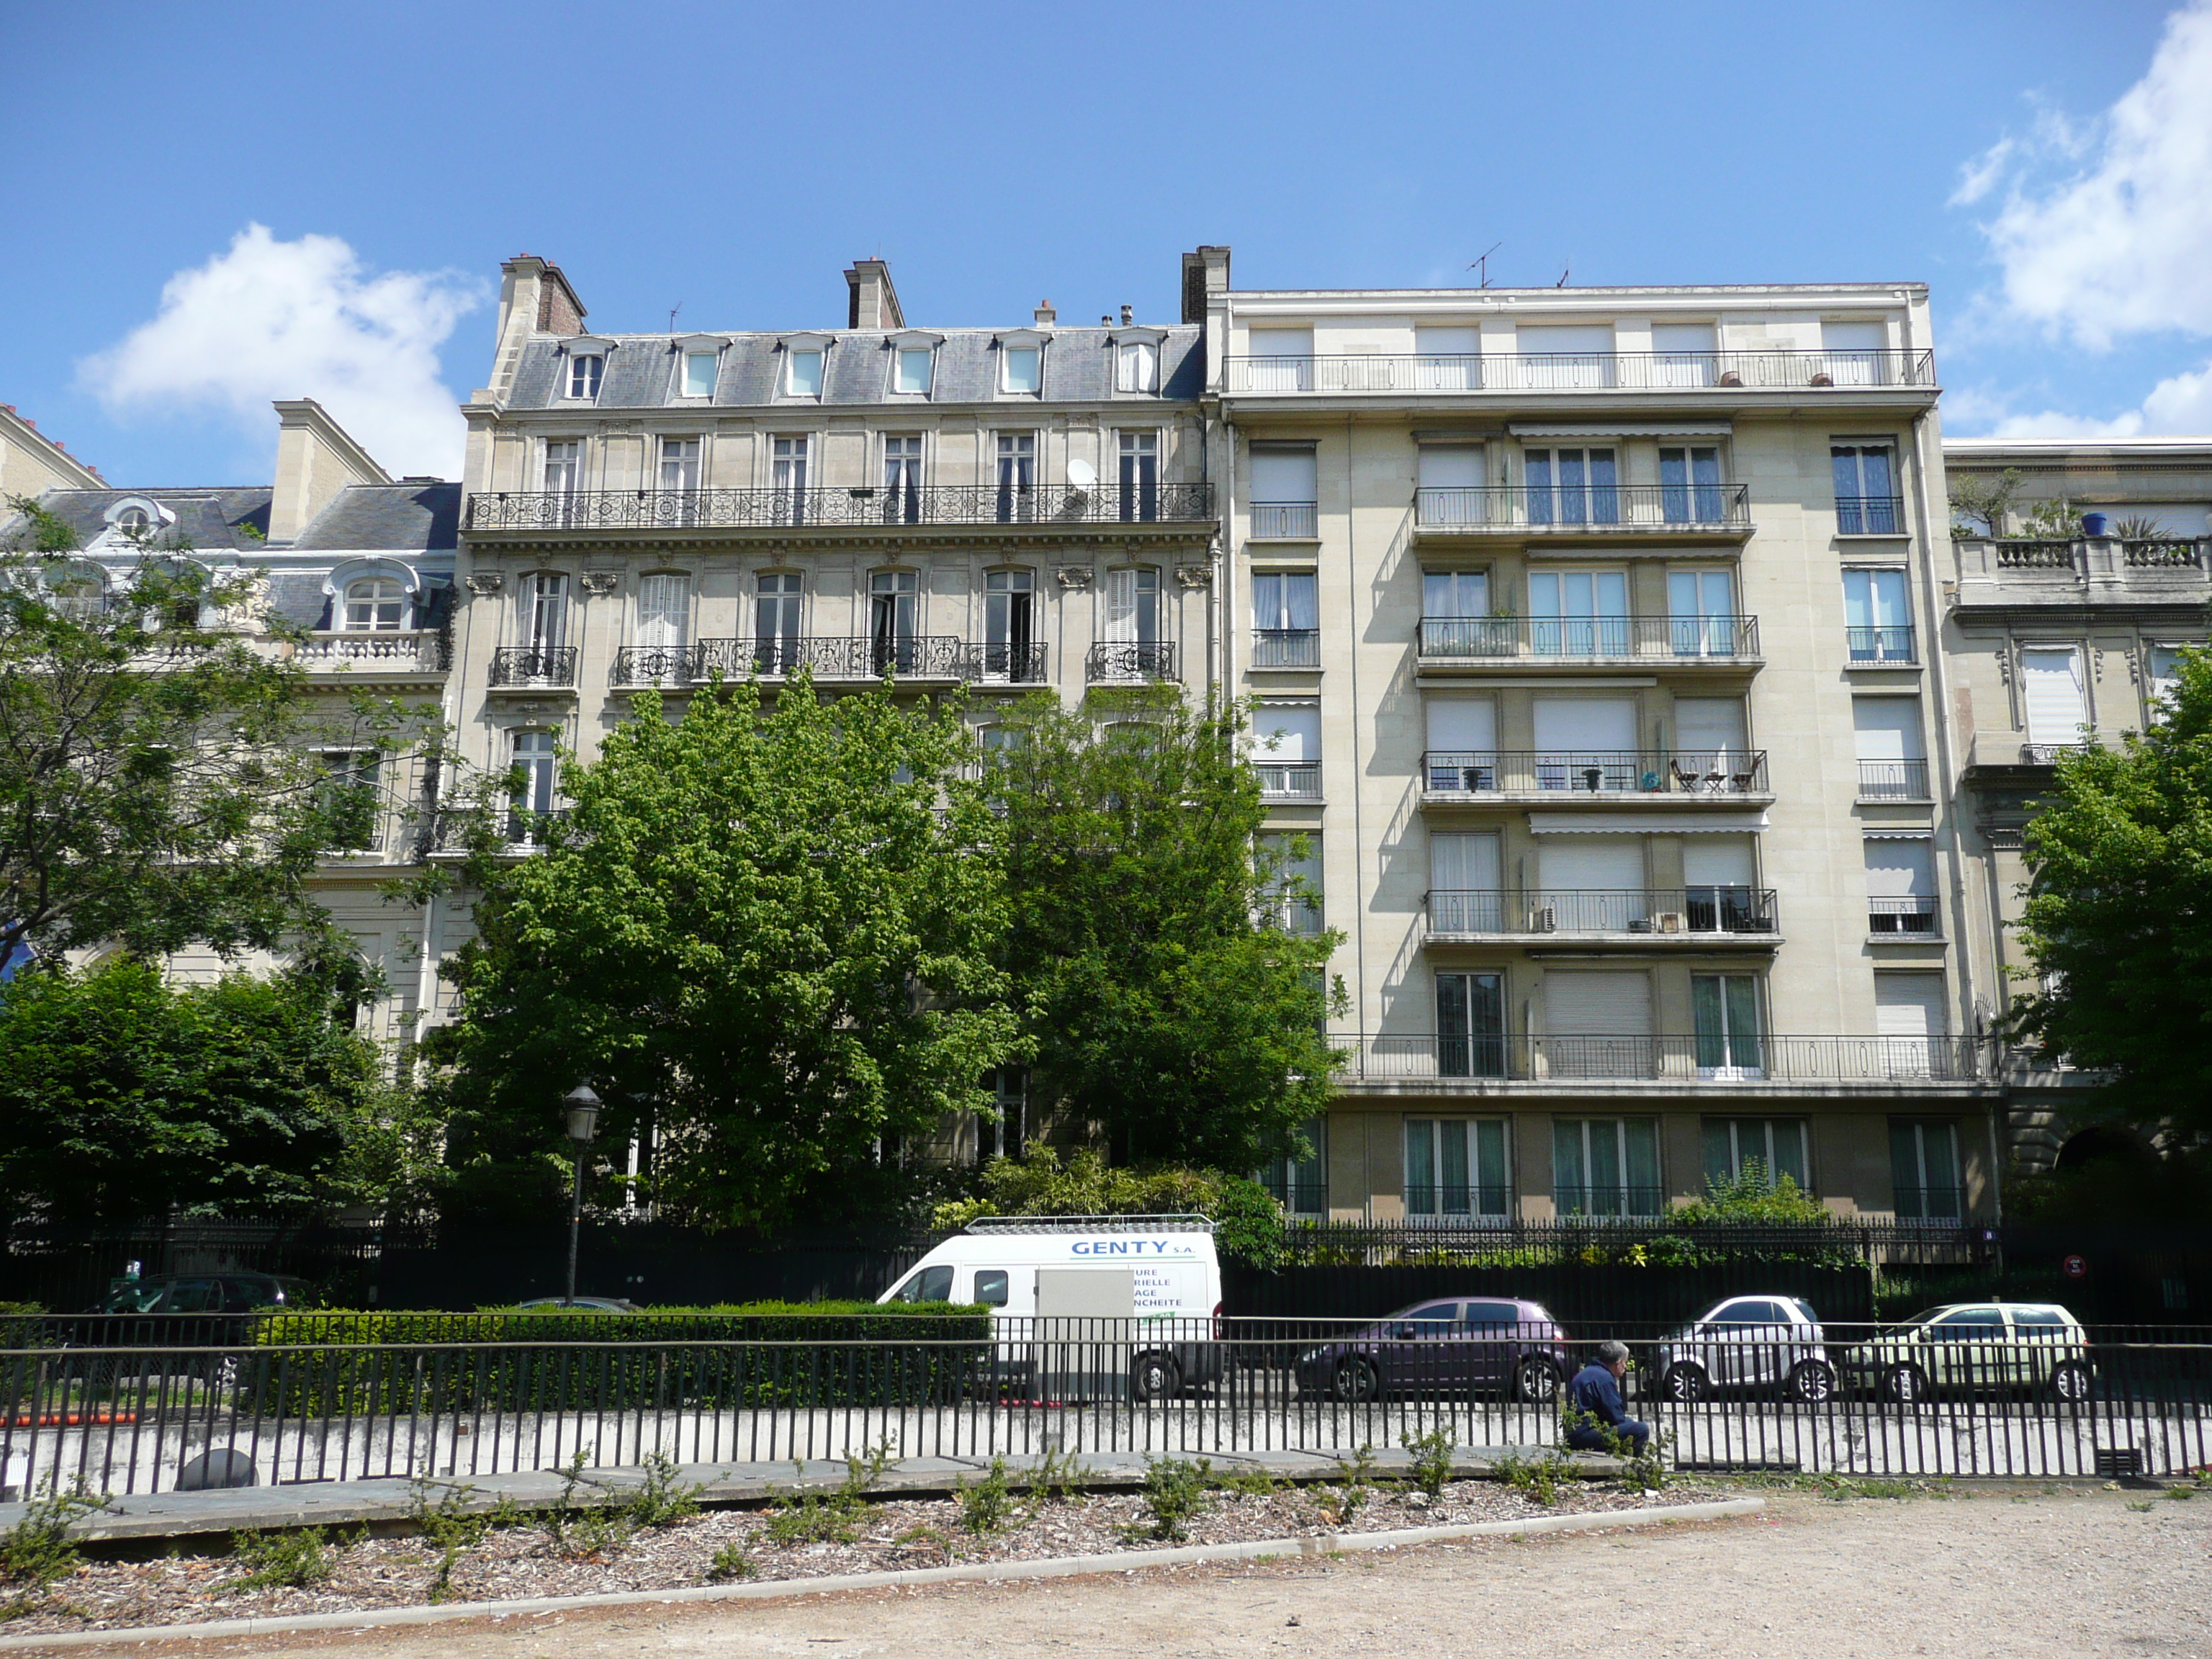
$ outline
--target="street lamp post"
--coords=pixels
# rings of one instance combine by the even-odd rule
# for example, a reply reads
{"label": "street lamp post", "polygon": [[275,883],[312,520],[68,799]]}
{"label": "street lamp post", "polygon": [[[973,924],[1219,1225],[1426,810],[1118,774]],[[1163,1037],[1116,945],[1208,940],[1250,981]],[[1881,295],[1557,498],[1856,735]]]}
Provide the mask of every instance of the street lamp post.
{"label": "street lamp post", "polygon": [[586,1152],[595,1136],[597,1121],[602,1104],[600,1097],[586,1085],[579,1085],[564,1097],[566,1132],[574,1148],[574,1175],[573,1182],[566,1285],[566,1305],[573,1307],[576,1298],[581,1195]]}

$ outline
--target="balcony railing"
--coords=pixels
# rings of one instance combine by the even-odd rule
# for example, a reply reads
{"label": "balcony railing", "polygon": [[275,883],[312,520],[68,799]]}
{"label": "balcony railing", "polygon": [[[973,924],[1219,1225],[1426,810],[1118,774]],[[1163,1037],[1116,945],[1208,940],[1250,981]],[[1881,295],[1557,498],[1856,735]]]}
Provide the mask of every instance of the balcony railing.
{"label": "balcony railing", "polygon": [[2094,742],[2083,741],[2067,744],[2044,744],[2030,743],[2021,745],[2019,763],[2025,766],[2043,767],[2054,767],[2061,757],[2083,752],[2101,746]]}
{"label": "balcony railing", "polygon": [[1837,496],[1838,534],[1898,536],[1907,532],[1903,498],[1888,495]]}
{"label": "balcony railing", "polygon": [[317,633],[294,643],[291,659],[314,672],[444,672],[450,664],[447,637],[439,629]]}
{"label": "balcony railing", "polygon": [[1318,629],[1255,629],[1253,635],[1252,668],[1312,668],[1320,666],[1320,634]]}
{"label": "balcony railing", "polygon": [[1295,1176],[1285,1177],[1279,1164],[1260,1176],[1260,1184],[1267,1189],[1267,1195],[1293,1215],[1327,1215],[1328,1212],[1328,1182],[1306,1180]]}
{"label": "balcony railing", "polygon": [[569,809],[562,807],[540,811],[520,808],[487,809],[482,811],[441,812],[429,821],[422,837],[424,852],[453,854],[467,852],[471,838],[482,829],[490,830],[496,837],[496,845],[516,853],[540,850],[550,844],[552,825],[568,820]]}
{"label": "balcony railing", "polygon": [[1510,1187],[1447,1182],[1435,1183],[1409,1182],[1405,1188],[1405,1203],[1408,1219],[1415,1224],[1462,1218],[1494,1218],[1502,1221],[1513,1212],[1513,1195]]}
{"label": "balcony railing", "polygon": [[1719,884],[1667,890],[1432,890],[1428,896],[1429,934],[1481,936],[1511,933],[1675,934],[1773,934],[1779,927],[1775,890]]}
{"label": "balcony railing", "polygon": [[1846,627],[1847,644],[1850,664],[1854,666],[1894,664],[1911,664],[1917,660],[1915,629],[1911,624]]}
{"label": "balcony railing", "polygon": [[1721,1034],[1509,1036],[1502,1034],[1332,1033],[1329,1041],[1347,1060],[1338,1077],[1355,1079],[1480,1085],[1593,1079],[1712,1085],[1765,1081],[1973,1082],[1984,1075],[1982,1039],[1964,1036],[1792,1036]]}
{"label": "balcony railing", "polygon": [[504,647],[494,649],[488,683],[494,687],[520,686],[573,687],[575,683],[578,653],[577,647]]}
{"label": "balcony railing", "polygon": [[1317,538],[1317,503],[1309,502],[1253,503],[1250,507],[1250,537],[1255,539],[1313,540]]}
{"label": "balcony railing", "polygon": [[1259,776],[1262,798],[1272,799],[1319,799],[1322,794],[1321,762],[1316,761],[1295,761],[1281,762],[1256,760],[1252,763]]}
{"label": "balcony railing", "polygon": [[1176,677],[1175,645],[1166,642],[1097,642],[1090,647],[1085,661],[1086,681],[1092,683],[1138,683],[1173,681]]}
{"label": "balcony railing", "polygon": [[1665,1188],[1648,1185],[1555,1185],[1554,1198],[1557,1212],[1561,1217],[1589,1217],[1644,1218],[1663,1216],[1670,1206]]}
{"label": "balcony railing", "polygon": [[1717,616],[1698,617],[1606,617],[1555,618],[1521,617],[1423,617],[1420,626],[1419,654],[1425,659],[1475,660],[1553,659],[1573,660],[1732,659],[1757,658],[1759,647],[1757,618],[1750,617]]}
{"label": "balcony railing", "polygon": [[1425,751],[1423,759],[1423,787],[1430,795],[1484,795],[1511,792],[1594,795],[1721,796],[1765,793],[1768,787],[1765,750],[1678,751],[1554,750]]}
{"label": "balcony railing", "polygon": [[688,684],[690,678],[692,653],[690,647],[622,647],[617,653],[611,680],[617,685]]}
{"label": "balcony railing", "polygon": [[1457,394],[1573,391],[1846,390],[1889,386],[1933,387],[1936,384],[1932,352],[1884,350],[1717,351],[1493,354],[1334,355],[1228,357],[1224,362],[1224,388],[1233,394]]}
{"label": "balcony railing", "polygon": [[1859,761],[1858,799],[1867,800],[1917,800],[1930,799],[1928,763],[1925,759],[1887,761]]}
{"label": "balcony railing", "polygon": [[617,654],[617,684],[635,684],[652,678],[702,683],[714,678],[783,678],[804,669],[818,680],[881,680],[887,673],[896,678],[1021,684],[1042,683],[1045,677],[1046,648],[1043,644],[970,643],[956,636],[820,637],[775,635],[767,637],[703,639],[681,654],[630,648]]}
{"label": "balcony railing", "polygon": [[1416,490],[1415,522],[1417,528],[1435,532],[1625,532],[1750,527],[1747,485],[1583,484],[1423,488]]}
{"label": "balcony railing", "polygon": [[1877,934],[1935,934],[1940,929],[1937,898],[1932,895],[1869,898],[1869,933]]}
{"label": "balcony railing", "polygon": [[2160,539],[2156,540],[2130,540],[2123,542],[2123,562],[2126,568],[2197,568],[2201,560],[2201,544],[2192,540]]}
{"label": "balcony railing", "polygon": [[1899,1187],[1893,1188],[1894,1212],[1899,1222],[1922,1221],[1936,1223],[1956,1223],[1965,1213],[1965,1194],[1962,1187],[1954,1186]]}
{"label": "balcony railing", "polygon": [[1203,522],[1212,517],[1211,485],[1194,483],[1117,484],[942,485],[891,488],[732,489],[572,492],[494,492],[472,495],[468,502],[468,527],[472,530],[581,530],[956,525]]}
{"label": "balcony railing", "polygon": [[1996,562],[2000,568],[2016,569],[2039,568],[2074,570],[2077,563],[2075,544],[2068,539],[2026,539],[2014,538],[1996,542]]}

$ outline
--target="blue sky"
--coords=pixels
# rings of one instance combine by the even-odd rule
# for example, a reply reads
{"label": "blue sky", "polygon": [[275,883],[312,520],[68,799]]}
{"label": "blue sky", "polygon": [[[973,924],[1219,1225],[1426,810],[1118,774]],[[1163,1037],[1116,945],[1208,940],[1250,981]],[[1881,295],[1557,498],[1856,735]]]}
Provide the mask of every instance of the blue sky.
{"label": "blue sky", "polygon": [[1948,431],[2212,429],[2212,0],[2181,15],[2154,3],[1688,5],[846,6],[151,5],[61,8],[0,0],[0,45],[17,70],[0,121],[21,183],[0,290],[9,331],[0,394],[119,483],[208,483],[266,478],[274,450],[270,397],[318,396],[397,471],[453,471],[460,428],[450,405],[484,379],[499,261],[524,249],[560,262],[603,329],[723,328],[842,324],[846,263],[872,252],[890,259],[910,321],[951,325],[1020,319],[1041,297],[1083,320],[1128,301],[1150,320],[1173,315],[1178,254],[1203,240],[1231,243],[1241,286],[1451,285],[1492,243],[1493,281],[1576,283],[1923,279],[1934,285]]}

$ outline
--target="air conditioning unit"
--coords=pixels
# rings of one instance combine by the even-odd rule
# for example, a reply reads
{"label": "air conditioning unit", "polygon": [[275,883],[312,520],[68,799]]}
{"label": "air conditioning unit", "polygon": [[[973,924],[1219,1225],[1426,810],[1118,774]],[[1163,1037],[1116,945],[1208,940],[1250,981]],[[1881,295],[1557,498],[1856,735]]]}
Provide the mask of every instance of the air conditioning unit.
{"label": "air conditioning unit", "polygon": [[1685,912],[1659,912],[1655,918],[1657,932],[1663,933],[1679,933],[1686,931],[1687,919]]}
{"label": "air conditioning unit", "polygon": [[1531,931],[1540,933],[1549,933],[1556,931],[1558,927],[1556,908],[1548,906],[1534,909],[1531,917]]}

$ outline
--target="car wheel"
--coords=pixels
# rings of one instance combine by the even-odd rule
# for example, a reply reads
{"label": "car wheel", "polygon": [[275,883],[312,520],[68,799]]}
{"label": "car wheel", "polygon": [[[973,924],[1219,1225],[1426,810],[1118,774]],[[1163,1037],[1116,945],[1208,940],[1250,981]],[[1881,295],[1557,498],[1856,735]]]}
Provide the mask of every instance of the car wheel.
{"label": "car wheel", "polygon": [[1837,1381],[1832,1369],[1824,1361],[1810,1360],[1801,1363],[1790,1372],[1787,1384],[1788,1397],[1794,1401],[1804,1403],[1822,1403],[1832,1398],[1836,1391]]}
{"label": "car wheel", "polygon": [[1171,1398],[1180,1392],[1182,1386],[1181,1367],[1171,1356],[1164,1354],[1147,1354],[1139,1357],[1133,1364],[1132,1373],[1132,1394],[1140,1402]]}
{"label": "car wheel", "polygon": [[1346,1402],[1361,1402],[1376,1399],[1381,1391],[1379,1376],[1372,1363],[1364,1358],[1350,1358],[1340,1362],[1334,1371],[1331,1393],[1336,1400]]}
{"label": "car wheel", "polygon": [[1917,1367],[1910,1364],[1899,1364],[1890,1371],[1886,1379],[1886,1395],[1891,1401],[1902,1404],[1915,1404],[1926,1398],[1929,1392],[1929,1380]]}
{"label": "car wheel", "polygon": [[2060,1363],[2053,1370],[2051,1380],[2051,1391],[2058,1400],[2069,1403],[2079,1403],[2087,1400],[2092,1391],[2092,1380],[2087,1367],[2076,1362]]}
{"label": "car wheel", "polygon": [[1711,1379],[1703,1368],[1694,1364],[1683,1363],[1669,1367],[1662,1380],[1662,1392],[1668,1400],[1684,1402],[1696,1401],[1706,1397],[1711,1391]]}
{"label": "car wheel", "polygon": [[1524,1358],[1516,1368],[1514,1381],[1514,1397],[1524,1402],[1541,1404],[1553,1401],[1559,1394],[1561,1380],[1559,1371],[1553,1363],[1541,1358]]}

